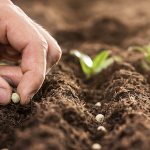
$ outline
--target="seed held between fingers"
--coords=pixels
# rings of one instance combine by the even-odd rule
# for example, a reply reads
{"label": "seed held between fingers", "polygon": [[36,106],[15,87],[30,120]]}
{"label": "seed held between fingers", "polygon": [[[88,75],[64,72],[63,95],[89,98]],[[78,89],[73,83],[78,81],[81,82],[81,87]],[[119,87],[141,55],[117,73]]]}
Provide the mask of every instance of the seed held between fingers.
{"label": "seed held between fingers", "polygon": [[20,97],[17,93],[13,93],[11,98],[14,103],[18,103],[20,101]]}

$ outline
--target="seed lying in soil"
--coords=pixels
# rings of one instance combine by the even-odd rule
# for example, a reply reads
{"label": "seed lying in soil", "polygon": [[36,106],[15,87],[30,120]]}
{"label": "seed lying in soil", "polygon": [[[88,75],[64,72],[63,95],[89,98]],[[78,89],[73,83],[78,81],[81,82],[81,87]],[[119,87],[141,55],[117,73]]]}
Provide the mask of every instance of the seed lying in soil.
{"label": "seed lying in soil", "polygon": [[100,150],[102,148],[100,144],[96,143],[92,145],[92,150]]}
{"label": "seed lying in soil", "polygon": [[17,93],[13,93],[11,98],[14,103],[18,103],[20,101],[20,97]]}
{"label": "seed lying in soil", "polygon": [[100,126],[96,129],[99,130],[106,132],[106,130],[104,126]]}
{"label": "seed lying in soil", "polygon": [[0,149],[3,150],[10,150],[6,148],[2,148],[4,149]]}
{"label": "seed lying in soil", "polygon": [[100,123],[102,123],[104,120],[104,115],[100,114],[99,113],[96,117],[96,120]]}
{"label": "seed lying in soil", "polygon": [[99,103],[98,101],[95,105],[95,106],[99,106],[100,108],[101,105],[100,101]]}

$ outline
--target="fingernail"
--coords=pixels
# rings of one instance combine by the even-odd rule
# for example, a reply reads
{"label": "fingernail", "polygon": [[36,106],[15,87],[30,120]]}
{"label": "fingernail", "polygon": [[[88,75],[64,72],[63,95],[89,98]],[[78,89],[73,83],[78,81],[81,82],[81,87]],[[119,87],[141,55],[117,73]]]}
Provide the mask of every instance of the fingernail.
{"label": "fingernail", "polygon": [[1,88],[0,89],[0,105],[4,105],[8,104],[11,100],[11,92],[5,89]]}
{"label": "fingernail", "polygon": [[4,76],[1,77],[6,80],[10,85],[14,85],[13,84],[12,80]]}
{"label": "fingernail", "polygon": [[27,104],[31,101],[29,100],[33,100],[32,99],[36,93],[35,91],[33,92],[29,95],[27,95],[26,99],[26,103],[24,104]]}

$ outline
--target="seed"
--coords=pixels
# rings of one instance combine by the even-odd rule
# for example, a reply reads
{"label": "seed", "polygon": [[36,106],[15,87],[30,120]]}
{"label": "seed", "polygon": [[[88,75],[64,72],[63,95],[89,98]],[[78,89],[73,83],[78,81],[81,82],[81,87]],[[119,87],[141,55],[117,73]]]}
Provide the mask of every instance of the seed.
{"label": "seed", "polygon": [[100,150],[102,148],[100,144],[96,143],[92,145],[92,150]]}
{"label": "seed", "polygon": [[20,101],[20,97],[17,93],[13,93],[11,98],[14,103],[18,103]]}
{"label": "seed", "polygon": [[96,129],[99,130],[106,132],[106,130],[104,126],[100,126]]}
{"label": "seed", "polygon": [[104,120],[104,115],[100,114],[99,113],[96,117],[96,120],[100,123],[102,123]]}
{"label": "seed", "polygon": [[99,106],[100,108],[101,105],[100,101],[99,103],[98,101],[95,105],[95,106]]}
{"label": "seed", "polygon": [[2,148],[4,149],[0,149],[3,150],[10,150],[6,148]]}

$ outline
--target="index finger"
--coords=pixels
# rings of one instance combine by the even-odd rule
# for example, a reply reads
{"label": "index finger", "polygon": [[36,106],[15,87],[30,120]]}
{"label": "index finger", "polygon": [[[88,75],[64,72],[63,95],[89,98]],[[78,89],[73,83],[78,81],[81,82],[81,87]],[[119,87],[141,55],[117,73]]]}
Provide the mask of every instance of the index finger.
{"label": "index finger", "polygon": [[6,37],[7,37],[8,41],[10,44],[12,46],[22,54],[21,70],[23,74],[23,76],[20,81],[17,89],[17,93],[20,95],[21,99],[21,104],[27,104],[35,93],[38,91],[42,84],[44,80],[46,71],[46,61],[48,45],[45,39],[44,38],[36,29],[30,22],[28,19],[21,15],[17,9],[14,7],[8,6],[6,6],[10,8],[6,11],[5,21],[2,22],[4,23],[0,25],[0,29],[5,29],[5,34],[7,35],[0,36],[0,40],[1,38],[3,42]]}

